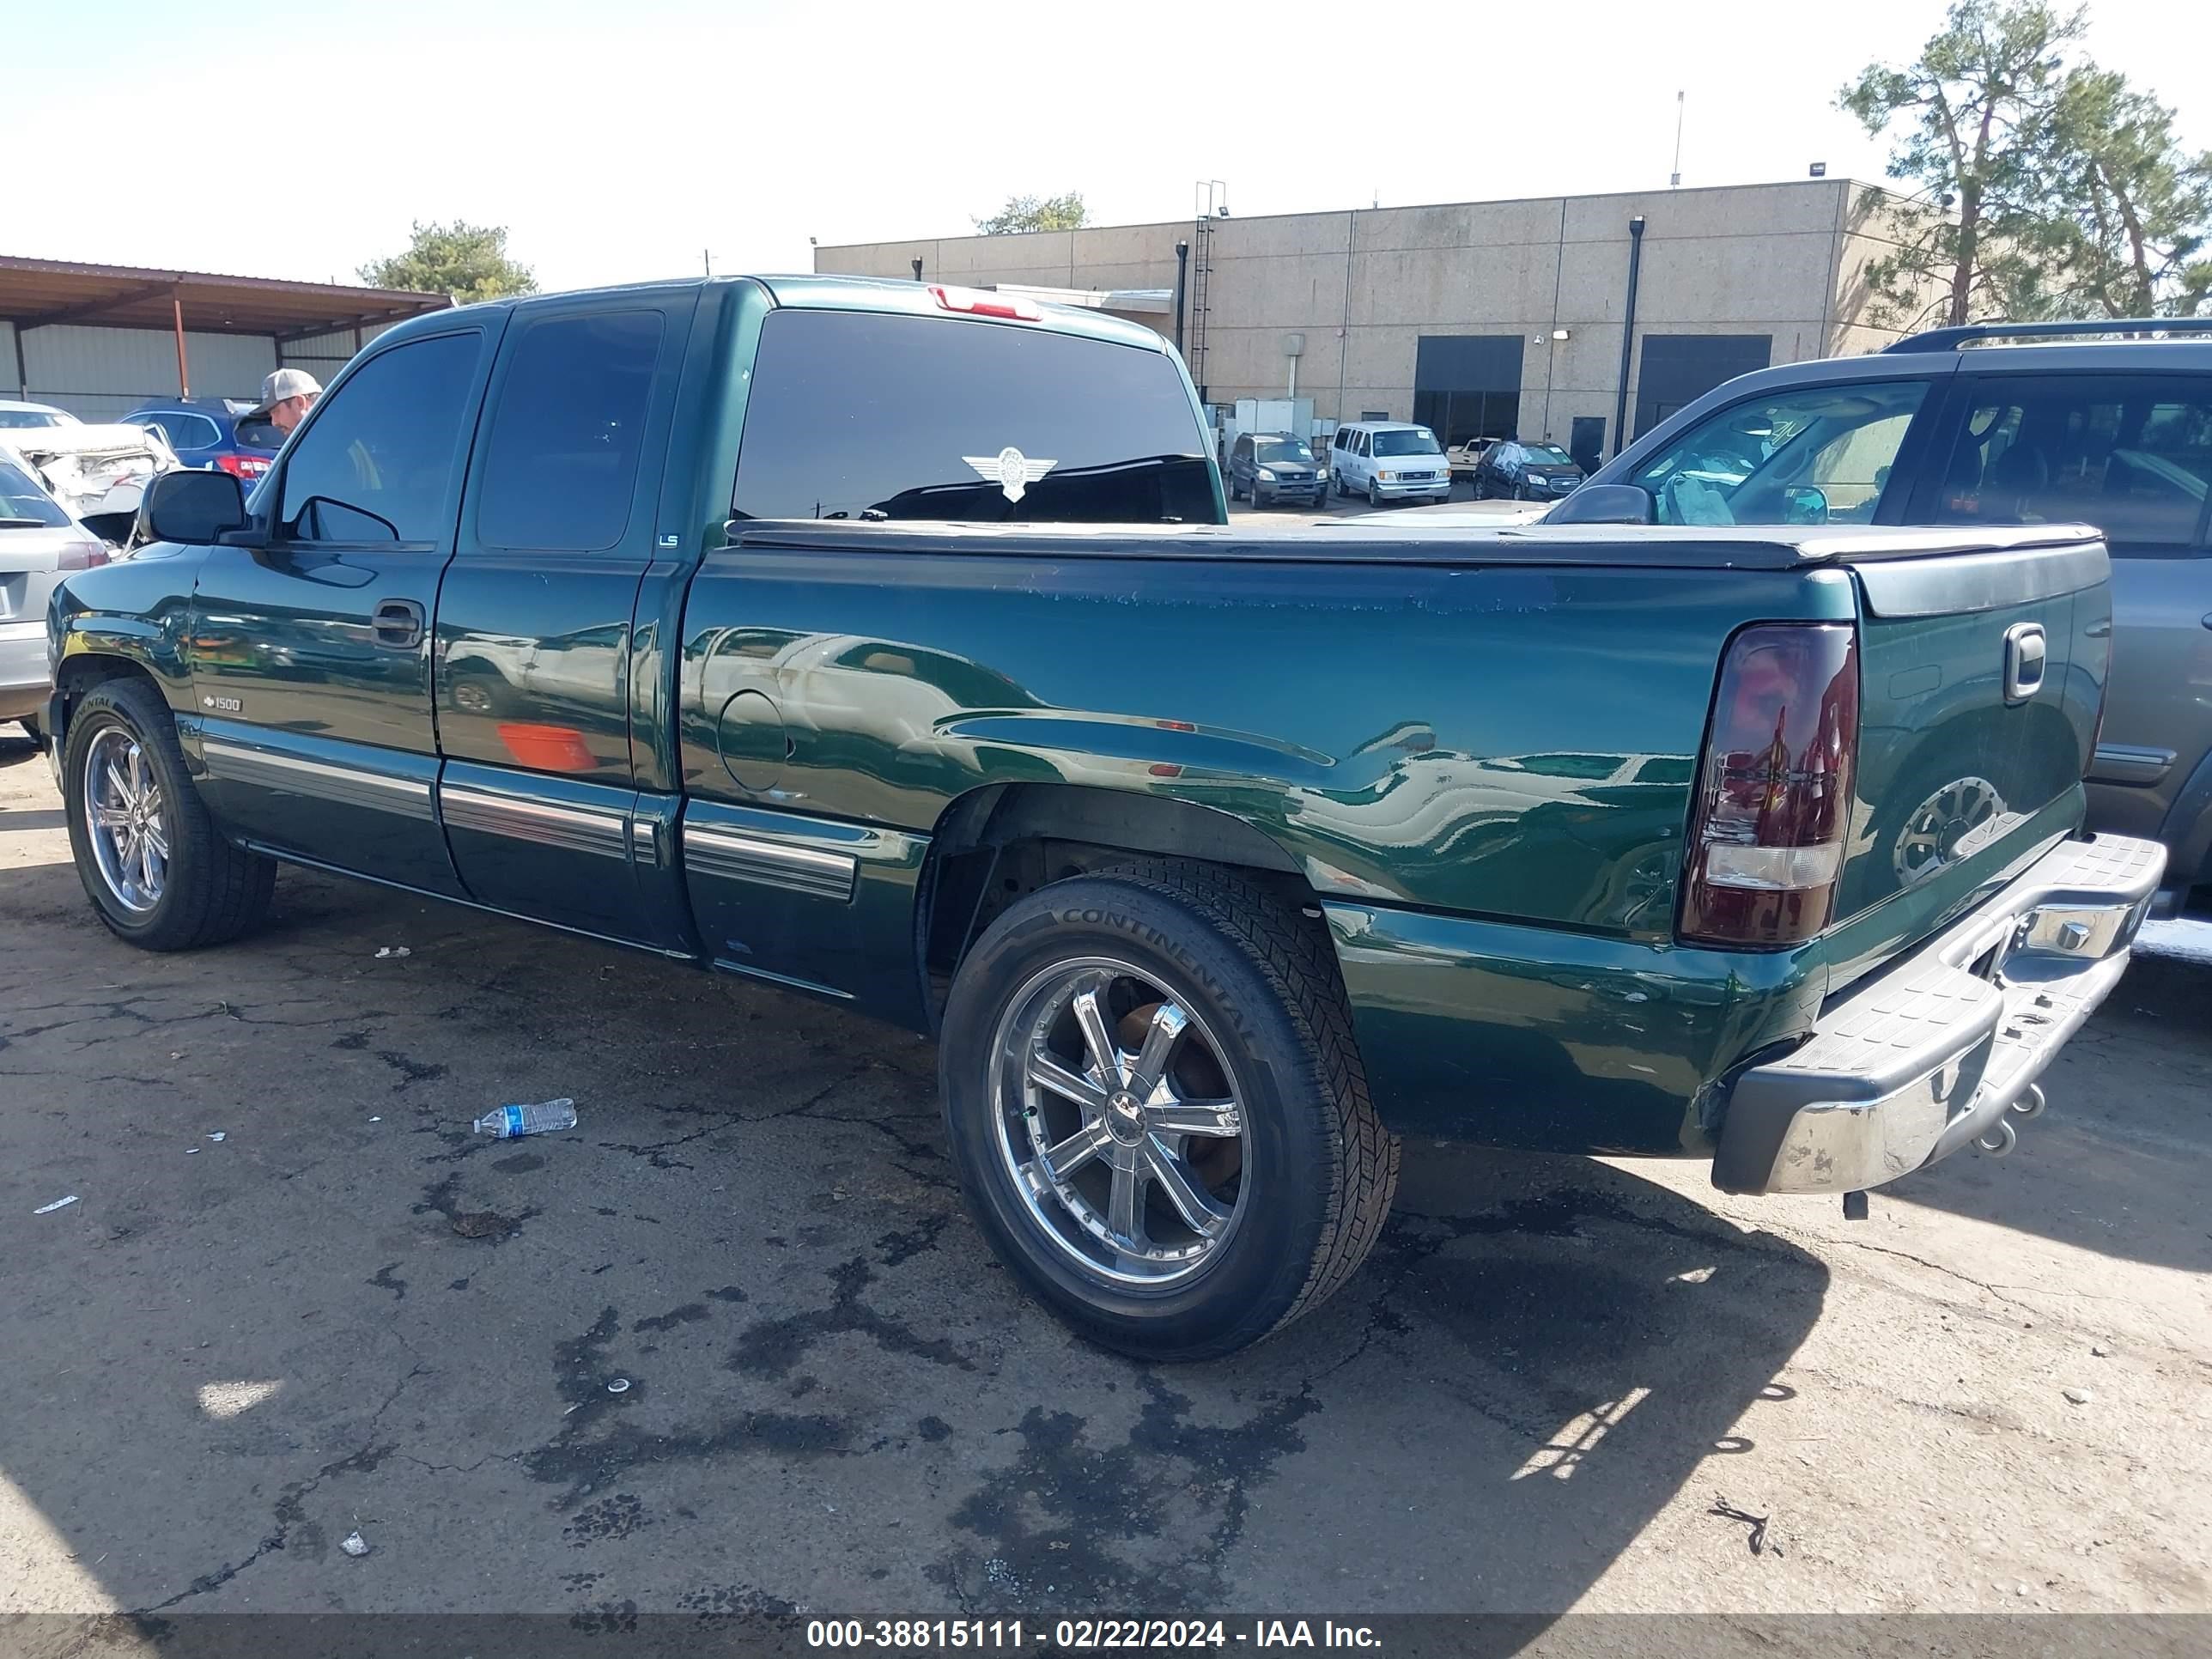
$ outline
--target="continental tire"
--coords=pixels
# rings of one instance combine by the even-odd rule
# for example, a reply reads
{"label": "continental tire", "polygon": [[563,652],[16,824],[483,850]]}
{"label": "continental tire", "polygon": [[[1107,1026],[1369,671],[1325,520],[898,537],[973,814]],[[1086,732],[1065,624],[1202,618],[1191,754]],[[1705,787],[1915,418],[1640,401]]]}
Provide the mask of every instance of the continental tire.
{"label": "continental tire", "polygon": [[1324,1301],[1354,1273],[1382,1231],[1397,1180],[1399,1149],[1371,1108],[1334,955],[1324,932],[1246,878],[1212,866],[1159,862],[1068,879],[1028,896],[997,919],[959,968],[949,1000],[939,1062],[948,1131],[959,1175],[987,1238],[1023,1282],[1078,1332],[1109,1348],[1151,1360],[1197,1360],[1224,1355],[1266,1336]]}
{"label": "continental tire", "polygon": [[267,914],[274,886],[274,861],[234,847],[217,832],[190,777],[170,708],[151,683],[131,678],[103,683],[87,694],[68,724],[62,766],[66,817],[74,860],[93,907],[111,931],[130,943],[151,951],[181,951],[221,944],[258,925]]}

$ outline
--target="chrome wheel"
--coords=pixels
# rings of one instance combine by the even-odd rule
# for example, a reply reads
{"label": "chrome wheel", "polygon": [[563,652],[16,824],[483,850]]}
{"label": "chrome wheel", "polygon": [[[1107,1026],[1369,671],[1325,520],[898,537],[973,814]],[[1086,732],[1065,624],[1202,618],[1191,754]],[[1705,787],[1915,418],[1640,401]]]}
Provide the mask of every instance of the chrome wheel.
{"label": "chrome wheel", "polygon": [[1901,884],[1909,885],[1931,874],[1954,858],[1967,836],[2007,811],[2004,799],[1993,783],[1981,777],[1964,777],[1947,782],[1928,797],[1906,817],[1893,849],[1893,869]]}
{"label": "chrome wheel", "polygon": [[88,748],[84,764],[82,799],[86,830],[101,878],[112,897],[126,910],[143,915],[160,903],[167,881],[171,841],[162,790],[140,742],[126,729],[117,725],[100,731]]}
{"label": "chrome wheel", "polygon": [[1245,1115],[1218,1042],[1196,1014],[1132,966],[1104,957],[1060,963],[1034,977],[1009,1001],[993,1041],[993,1099],[998,1151],[1034,1221],[1061,1253],[1085,1272],[1119,1285],[1159,1288],[1185,1281],[1205,1267],[1234,1232],[1243,1210]]}

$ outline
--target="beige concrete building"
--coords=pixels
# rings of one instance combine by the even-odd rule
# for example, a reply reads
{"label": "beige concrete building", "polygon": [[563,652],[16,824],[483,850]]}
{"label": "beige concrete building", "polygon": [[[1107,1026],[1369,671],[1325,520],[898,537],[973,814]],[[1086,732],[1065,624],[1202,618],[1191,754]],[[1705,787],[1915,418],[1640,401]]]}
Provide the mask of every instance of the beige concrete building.
{"label": "beige concrete building", "polygon": [[[1863,272],[1887,247],[1881,210],[1862,183],[1822,179],[1771,185],[1209,220],[1011,235],[930,239],[817,248],[817,271],[911,278],[917,258],[927,282],[1090,289],[1169,289],[1177,283],[1177,242],[1191,244],[1181,322],[1184,354],[1209,403],[1295,393],[1313,398],[1317,418],[1419,418],[1450,442],[1475,434],[1547,437],[1583,454],[1613,453],[1634,221],[1644,221],[1626,409],[1631,437],[1724,379],[1770,363],[1874,349],[1895,336],[1869,323]],[[1176,317],[1157,312],[1134,318],[1173,337]]]}

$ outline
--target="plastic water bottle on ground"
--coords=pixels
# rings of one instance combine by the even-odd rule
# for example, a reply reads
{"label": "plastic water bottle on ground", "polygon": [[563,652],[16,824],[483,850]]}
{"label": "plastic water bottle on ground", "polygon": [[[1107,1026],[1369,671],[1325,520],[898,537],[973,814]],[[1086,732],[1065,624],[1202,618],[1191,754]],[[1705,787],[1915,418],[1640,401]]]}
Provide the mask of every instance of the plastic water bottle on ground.
{"label": "plastic water bottle on ground", "polygon": [[505,1105],[474,1121],[475,1131],[503,1139],[562,1131],[576,1127],[578,1118],[572,1098],[562,1097],[536,1103]]}

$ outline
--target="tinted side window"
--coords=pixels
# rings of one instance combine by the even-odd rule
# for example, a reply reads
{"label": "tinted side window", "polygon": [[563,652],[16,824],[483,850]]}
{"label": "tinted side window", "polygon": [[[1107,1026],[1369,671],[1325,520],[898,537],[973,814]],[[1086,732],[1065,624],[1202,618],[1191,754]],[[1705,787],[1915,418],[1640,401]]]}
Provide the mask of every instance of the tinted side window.
{"label": "tinted side window", "polygon": [[1655,495],[1656,521],[1663,524],[1748,525],[1872,522],[1887,491],[1893,465],[1929,388],[1926,381],[1847,384],[1778,391],[1729,405],[1683,433],[1633,475],[1632,481]]}
{"label": "tinted side window", "polygon": [[549,550],[601,550],[618,544],[629,523],[664,321],[657,309],[552,318],[526,325],[510,358],[490,427],[477,510],[477,536],[484,545]]}
{"label": "tinted side window", "polygon": [[1989,380],[1975,389],[1966,422],[1954,439],[1930,518],[1936,522],[1999,524],[2083,522],[2096,526],[2112,543],[2183,550],[2197,540],[2212,481],[2212,388],[2199,381],[2113,376],[2022,376]]}
{"label": "tinted side window", "polygon": [[1006,324],[787,308],[765,319],[739,453],[733,510],[739,518],[948,520],[985,522],[1212,521],[1217,507],[1206,447],[1182,376],[1169,354]]}
{"label": "tinted side window", "polygon": [[[318,406],[311,424],[299,435],[284,472],[281,520],[304,539],[436,541],[451,531],[450,493],[481,336],[473,331],[399,344],[366,362]],[[304,511],[317,500],[346,511]]]}
{"label": "tinted side window", "polygon": [[221,433],[213,422],[198,415],[179,412],[159,412],[130,417],[129,424],[160,431],[173,448],[204,447],[218,442]]}

